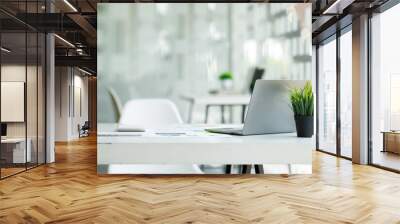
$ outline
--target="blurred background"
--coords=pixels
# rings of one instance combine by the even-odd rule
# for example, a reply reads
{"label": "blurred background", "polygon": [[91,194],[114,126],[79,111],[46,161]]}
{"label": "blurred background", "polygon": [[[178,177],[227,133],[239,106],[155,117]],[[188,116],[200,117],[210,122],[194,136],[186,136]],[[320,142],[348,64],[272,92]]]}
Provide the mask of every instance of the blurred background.
{"label": "blurred background", "polygon": [[[249,92],[253,78],[276,79],[311,79],[312,74],[311,67],[311,4],[220,3],[196,4],[150,3],[148,4],[98,4],[98,122],[118,122],[120,110],[128,100],[142,98],[168,98],[174,102],[184,120],[197,123],[204,122],[205,105],[200,103],[191,108],[191,103],[204,97],[218,95],[233,95],[244,98]],[[222,121],[221,114],[228,112],[217,107],[210,108],[208,122],[216,123]],[[230,122],[240,122],[240,107],[229,107],[231,115]],[[257,68],[261,74],[256,74]]]}

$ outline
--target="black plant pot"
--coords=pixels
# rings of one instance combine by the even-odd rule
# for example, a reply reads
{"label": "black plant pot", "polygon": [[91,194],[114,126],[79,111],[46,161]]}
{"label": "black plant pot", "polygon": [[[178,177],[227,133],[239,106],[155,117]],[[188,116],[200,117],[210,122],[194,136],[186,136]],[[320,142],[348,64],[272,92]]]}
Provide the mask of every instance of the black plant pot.
{"label": "black plant pot", "polygon": [[297,135],[299,137],[312,137],[314,130],[314,117],[312,116],[295,116],[295,121],[296,125]]}

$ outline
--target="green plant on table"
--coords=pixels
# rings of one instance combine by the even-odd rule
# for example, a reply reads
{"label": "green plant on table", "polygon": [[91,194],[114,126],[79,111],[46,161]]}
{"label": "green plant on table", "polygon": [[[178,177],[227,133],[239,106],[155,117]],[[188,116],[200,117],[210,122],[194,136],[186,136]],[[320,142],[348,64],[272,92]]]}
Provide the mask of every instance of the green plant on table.
{"label": "green plant on table", "polygon": [[312,89],[311,81],[307,81],[307,82],[303,88],[293,88],[290,93],[291,106],[295,116],[313,116],[314,110],[314,97]]}
{"label": "green plant on table", "polygon": [[219,80],[223,81],[224,80],[233,80],[233,76],[231,72],[226,72],[222,73],[219,77]]}

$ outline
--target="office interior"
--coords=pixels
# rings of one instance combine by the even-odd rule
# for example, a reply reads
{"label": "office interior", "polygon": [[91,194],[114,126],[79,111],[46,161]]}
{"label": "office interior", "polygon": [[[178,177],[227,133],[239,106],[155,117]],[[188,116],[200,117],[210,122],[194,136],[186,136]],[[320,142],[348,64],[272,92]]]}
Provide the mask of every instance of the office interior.
{"label": "office interior", "polygon": [[58,2],[34,1],[1,1],[1,58],[1,130],[2,142],[0,146],[1,155],[0,178],[3,179],[44,164],[54,162],[54,144],[72,141],[96,132],[96,78],[95,73],[91,68],[94,63],[84,65],[71,62],[68,57],[88,54],[82,51],[77,51],[75,45],[55,33],[50,39],[48,32],[53,29],[37,25],[46,21],[40,18],[33,19],[29,17],[44,14],[51,10],[62,10],[62,8],[56,8]]}
{"label": "office interior", "polygon": [[[273,16],[261,19],[256,16],[269,13],[255,7],[244,7],[240,9],[246,19],[239,20],[242,30],[238,34],[240,48],[244,53],[232,58],[223,40],[230,37],[226,16],[229,10],[221,10],[219,3],[202,3],[200,12],[204,17],[193,16],[181,19],[178,11],[171,10],[172,4],[165,3],[139,12],[142,19],[134,22],[153,25],[146,26],[138,36],[140,41],[154,43],[154,51],[161,57],[157,58],[127,48],[145,48],[145,44],[138,46],[127,38],[122,41],[111,40],[119,33],[127,35],[137,30],[124,27],[130,22],[122,21],[116,26],[98,27],[99,3],[135,2],[131,1],[69,0],[2,0],[0,4],[1,127],[2,137],[0,147],[0,183],[1,199],[9,203],[15,199],[12,194],[20,193],[21,208],[36,205],[29,198],[33,195],[39,197],[44,191],[36,188],[24,196],[26,185],[38,185],[58,192],[47,197],[56,202],[65,193],[75,200],[78,194],[95,197],[105,192],[109,195],[116,188],[131,193],[132,201],[151,193],[161,194],[174,193],[170,198],[179,197],[179,191],[200,183],[204,184],[198,195],[214,197],[220,185],[224,192],[204,203],[219,201],[230,211],[235,211],[219,199],[233,191],[229,186],[248,182],[251,187],[243,186],[249,196],[253,186],[263,186],[262,191],[269,189],[270,180],[287,195],[277,197],[288,205],[300,200],[309,206],[303,210],[299,206],[283,207],[294,221],[352,222],[395,223],[399,220],[397,203],[394,199],[398,194],[398,176],[400,172],[399,131],[399,69],[396,54],[400,49],[399,39],[400,33],[396,28],[400,13],[400,5],[397,0],[361,1],[329,0],[305,1],[311,4],[311,32],[311,55],[298,37],[298,32],[288,33],[287,38],[297,49],[286,49],[271,40],[265,41],[275,47],[263,50],[264,41],[257,38],[267,33],[257,23],[273,23],[275,14],[277,26],[286,31],[299,26],[300,21],[293,20],[293,27],[279,24],[279,18],[286,13],[280,2],[268,1],[279,6]],[[225,186],[218,177],[195,180],[185,177],[164,181],[162,176],[133,180],[141,177],[99,177],[95,169],[97,121],[113,124],[119,120],[125,103],[136,96],[148,98],[165,95],[176,105],[184,123],[234,124],[243,122],[243,103],[232,107],[196,105],[191,109],[191,96],[221,94],[248,97],[250,84],[258,69],[264,69],[263,79],[291,79],[303,78],[312,79],[315,97],[315,151],[313,155],[313,174],[309,176],[295,175],[289,178],[285,175],[244,177],[240,179],[226,179],[229,184]],[[111,77],[107,80],[108,86],[100,86],[97,75],[100,71],[109,72],[97,59],[97,50],[116,66],[132,57],[143,56],[128,66],[119,66],[116,75],[134,73],[125,77],[145,84],[130,88]],[[194,19],[206,35],[199,35],[196,30],[190,33],[201,37],[191,44],[181,46],[169,45],[172,38],[183,35],[175,29],[183,19]],[[202,44],[211,44],[216,49],[204,58],[203,64],[194,63],[195,57],[180,48],[191,47],[202,50]],[[112,48],[97,49],[97,42],[101,43],[100,29],[108,30]],[[273,61],[289,53],[293,59],[289,67],[293,76]],[[351,200],[345,212],[331,204],[334,195]],[[79,222],[73,214],[85,214],[86,209],[78,209],[62,210],[70,216],[61,217]],[[104,25],[128,14],[125,7],[114,16],[103,20]],[[0,202],[0,220],[14,212]],[[218,78],[223,72],[232,72],[233,82],[222,82]],[[113,216],[114,209],[94,211],[101,218]],[[196,80],[190,75],[185,80],[183,74],[196,74],[201,72],[207,74],[204,80]],[[222,173],[225,166],[208,166],[209,172]],[[311,62],[311,71],[295,60]],[[128,220],[145,220],[118,212]],[[118,207],[123,205],[109,199],[103,201]],[[222,222],[232,222],[232,219],[224,219],[227,213],[218,216]],[[176,57],[171,54],[177,48],[183,54]],[[41,219],[41,215],[30,213],[24,215]],[[174,84],[174,88],[162,88],[164,83]],[[316,204],[331,210],[312,209]],[[237,193],[232,200],[246,200]],[[165,202],[163,211],[179,210],[174,207],[170,210]],[[30,177],[41,179],[43,185],[34,182]],[[157,72],[147,78],[140,73]],[[261,61],[261,56],[271,56],[270,60]],[[182,221],[178,219],[167,218],[171,223]],[[197,69],[186,67],[185,60]],[[159,30],[158,36],[146,35]],[[18,220],[17,212],[9,220]],[[293,0],[285,4],[305,2]],[[97,94],[97,85],[104,90]],[[152,210],[154,204],[142,210]],[[280,202],[272,204],[281,209]],[[142,217],[156,217],[156,213]],[[287,168],[274,166],[274,170]],[[243,204],[232,203],[238,208]],[[160,29],[159,24],[163,24],[165,30]],[[109,207],[96,201],[99,206]],[[170,76],[165,74],[177,70]],[[78,198],[84,202],[88,198]],[[283,218],[275,213],[275,218]],[[293,216],[302,216],[298,220]],[[68,183],[59,184],[60,180]],[[338,207],[344,208],[343,202]]]}
{"label": "office interior", "polygon": [[[178,108],[177,125],[181,119],[186,124],[243,124],[250,99],[251,92],[257,79],[274,80],[312,80],[311,63],[312,58],[311,33],[311,5],[303,4],[250,4],[244,3],[232,4],[228,3],[190,4],[179,3],[175,4],[119,4],[98,4],[98,69],[99,77],[98,88],[99,100],[98,115],[99,131],[103,131],[101,124],[112,123],[118,125],[138,125],[136,119],[130,121],[124,118],[137,116],[145,130],[147,126],[146,120],[152,123],[157,115],[148,113],[143,117],[128,107],[139,107],[134,101],[141,100],[142,108],[154,103],[154,99],[168,100]],[[203,164],[199,167],[206,173],[225,173],[225,165],[215,165]],[[129,164],[117,164],[109,166],[109,173],[113,173],[115,169],[121,172],[122,166],[126,165],[126,173],[133,169]],[[221,75],[229,73],[232,78],[225,80],[220,79]],[[158,113],[164,113],[161,105]]]}

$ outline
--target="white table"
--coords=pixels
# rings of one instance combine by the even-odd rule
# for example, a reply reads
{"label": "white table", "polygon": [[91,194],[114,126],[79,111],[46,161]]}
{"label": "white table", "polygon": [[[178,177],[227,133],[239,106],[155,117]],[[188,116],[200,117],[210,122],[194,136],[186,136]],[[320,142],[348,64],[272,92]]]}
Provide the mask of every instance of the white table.
{"label": "white table", "polygon": [[[1,139],[1,144],[7,146],[13,146],[12,151],[12,163],[20,163],[31,162],[31,145],[32,143],[30,138],[24,139],[26,138],[4,138],[6,139]],[[27,146],[25,151],[25,143],[27,140]],[[5,151],[4,148],[3,151]]]}
{"label": "white table", "polygon": [[[98,166],[106,166],[114,164],[306,164],[311,165],[312,161],[312,153],[314,146],[314,138],[297,138],[295,133],[248,136],[236,136],[206,133],[203,128],[214,126],[206,125],[183,125],[160,130],[149,130],[143,133],[131,133],[115,132],[112,125],[100,125],[99,126],[98,138],[97,157]],[[156,134],[158,133],[171,133],[169,134]]]}
{"label": "white table", "polygon": [[[182,96],[182,99],[186,100],[190,103],[189,110],[188,123],[191,123],[192,117],[193,109],[195,105],[206,105],[205,114],[205,119],[204,123],[207,123],[208,119],[209,111],[210,106],[220,106],[221,110],[221,122],[225,124],[225,120],[224,115],[225,106],[229,106],[231,108],[234,106],[242,106],[242,124],[244,119],[246,107],[249,104],[251,96],[250,94],[214,94],[216,95],[196,96],[192,96],[188,95]],[[232,121],[232,108],[230,116]]]}

